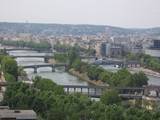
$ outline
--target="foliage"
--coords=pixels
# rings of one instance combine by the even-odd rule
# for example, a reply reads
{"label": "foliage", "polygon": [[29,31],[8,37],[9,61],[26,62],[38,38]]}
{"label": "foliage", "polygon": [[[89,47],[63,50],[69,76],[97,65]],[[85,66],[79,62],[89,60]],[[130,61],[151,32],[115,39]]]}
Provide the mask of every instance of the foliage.
{"label": "foliage", "polygon": [[[49,79],[42,78],[38,76],[36,78],[35,76],[34,83],[34,87],[41,90],[42,91],[53,91],[57,93],[55,94],[63,94],[64,92],[62,87],[58,86],[53,82]],[[57,89],[56,90],[56,91],[53,90]]]}
{"label": "foliage", "polygon": [[11,83],[16,81],[16,78],[12,75],[8,73],[5,73],[4,75],[5,79],[7,82],[11,82]]}
{"label": "foliage", "polygon": [[103,81],[105,84],[105,82],[109,83],[111,79],[112,75],[112,73],[108,71],[104,71],[100,73],[99,79]]}
{"label": "foliage", "polygon": [[18,74],[18,69],[17,62],[13,59],[10,57],[7,56],[3,57],[3,58],[1,62],[2,67],[2,71],[3,69],[4,73],[8,73],[12,75],[16,78],[17,78]]}
{"label": "foliage", "polygon": [[27,73],[24,71],[23,67],[19,66],[18,67],[18,74],[19,76],[23,76],[27,77]]}
{"label": "foliage", "polygon": [[81,67],[81,61],[78,57],[77,60],[76,58],[72,64],[72,69],[73,67],[76,71],[80,71]]}
{"label": "foliage", "polygon": [[58,53],[60,54],[56,53],[54,55],[54,59],[59,62],[66,63],[68,62],[68,55],[65,53]]}
{"label": "foliage", "polygon": [[142,72],[138,72],[140,73],[136,73],[131,76],[131,80],[129,84],[129,86],[140,87],[144,85],[147,85],[148,83],[148,79],[146,75]]}
{"label": "foliage", "polygon": [[120,104],[121,100],[121,98],[119,96],[117,91],[112,89],[110,90],[106,90],[103,94],[100,99],[103,104],[108,105],[116,104]]}
{"label": "foliage", "polygon": [[0,43],[4,45],[12,46],[21,47],[26,47],[38,50],[48,50],[52,47],[51,46],[48,42],[44,41],[42,41],[38,43],[31,41],[22,41],[24,40],[18,41],[5,40],[1,40]]}
{"label": "foliage", "polygon": [[87,73],[88,77],[92,80],[99,80],[100,78],[101,73],[104,71],[103,69],[97,66],[89,66]]}
{"label": "foliage", "polygon": [[154,70],[160,72],[160,60],[157,58],[153,57],[149,55],[143,54],[132,54],[130,53],[126,56],[127,60],[136,60],[140,62],[144,67]]}
{"label": "foliage", "polygon": [[[132,74],[126,69],[121,69],[115,73],[112,73],[100,67],[92,65],[87,65],[89,66],[87,70],[87,74],[90,79],[93,80],[101,80],[105,83],[109,84],[110,86],[117,87],[115,86],[123,87],[127,86],[134,87],[139,87],[145,85],[147,85],[148,81],[148,79],[146,75],[142,72],[137,73],[133,74]],[[82,65],[81,66],[82,68]]]}
{"label": "foliage", "polygon": [[75,60],[79,58],[79,52],[77,48],[73,48],[69,50],[68,55],[69,62],[69,66],[73,66],[71,65],[73,64]]}
{"label": "foliage", "polygon": [[110,90],[105,92],[102,96],[100,100],[101,101],[95,102],[97,101],[91,101],[87,96],[79,94],[65,94],[62,88],[54,83],[50,80],[48,79],[44,79],[40,77],[36,77],[32,86],[20,82],[16,82],[13,84],[9,84],[6,91],[4,95],[4,99],[1,104],[2,105],[8,105],[13,109],[31,109],[35,110],[39,117],[39,118],[47,120],[156,120],[160,119],[159,112],[160,114],[159,110],[153,111],[148,111],[144,109],[140,108],[139,109],[135,108],[125,108],[120,104],[121,100],[115,90]]}

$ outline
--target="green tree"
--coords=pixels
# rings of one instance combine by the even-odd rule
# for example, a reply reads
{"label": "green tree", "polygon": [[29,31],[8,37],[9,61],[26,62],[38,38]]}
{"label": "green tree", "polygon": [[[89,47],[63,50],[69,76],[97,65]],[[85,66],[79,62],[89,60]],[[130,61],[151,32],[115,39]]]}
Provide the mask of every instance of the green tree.
{"label": "green tree", "polygon": [[111,80],[111,73],[107,71],[103,71],[105,72],[100,73],[100,80],[101,80],[106,83]]}
{"label": "green tree", "polygon": [[42,78],[38,76],[33,80],[34,82],[34,87],[36,87],[36,88],[41,90],[42,91],[52,91],[57,94],[63,94],[64,92],[63,88],[59,86],[57,86],[54,82],[49,79]]}
{"label": "green tree", "polygon": [[55,55],[54,53],[54,59],[59,62],[64,62],[62,63],[66,62],[64,63],[68,62],[68,57],[66,53],[60,54],[56,53]]}
{"label": "green tree", "polygon": [[9,82],[16,82],[16,78],[12,75],[8,73],[5,73],[4,76],[6,81]]}
{"label": "green tree", "polygon": [[75,60],[72,64],[72,69],[73,67],[76,71],[80,71],[81,67],[81,60],[78,58],[76,59]]}
{"label": "green tree", "polygon": [[7,56],[3,58],[1,63],[2,65],[2,70],[6,73],[8,73],[12,75],[17,79],[18,73],[18,69],[17,62],[13,59],[10,57]]}
{"label": "green tree", "polygon": [[78,59],[79,59],[79,51],[75,48],[71,48],[68,53],[69,63],[70,68],[71,67],[75,60]]}
{"label": "green tree", "polygon": [[143,85],[147,85],[148,83],[148,79],[146,75],[142,72],[137,73],[133,74],[130,81],[129,86],[142,87]]}
{"label": "green tree", "polygon": [[100,99],[102,103],[104,103],[106,105],[119,104],[121,103],[121,98],[119,96],[117,91],[112,89],[113,90],[106,90],[102,95]]}
{"label": "green tree", "polygon": [[111,80],[109,84],[112,86],[128,86],[128,82],[129,83],[131,79],[130,76],[131,78],[131,73],[126,69],[122,69],[112,75]]}
{"label": "green tree", "polygon": [[110,106],[106,106],[105,110],[105,114],[104,115],[105,119],[103,120],[124,120],[124,111],[123,113],[124,109],[120,106],[114,105],[108,105]]}

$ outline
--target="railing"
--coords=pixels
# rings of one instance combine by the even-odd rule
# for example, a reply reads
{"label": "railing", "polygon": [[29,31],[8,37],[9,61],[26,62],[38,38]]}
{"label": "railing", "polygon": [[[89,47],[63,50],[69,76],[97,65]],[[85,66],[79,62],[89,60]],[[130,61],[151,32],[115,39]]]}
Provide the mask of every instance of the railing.
{"label": "railing", "polygon": [[[70,94],[71,93],[80,93],[86,95],[90,97],[100,98],[100,96],[104,93],[102,92],[106,91],[110,89],[110,87],[102,86],[80,86],[74,85],[76,86],[72,85],[64,85],[63,87],[66,93]],[[114,88],[118,90],[119,94],[120,97],[126,99],[142,99],[142,97],[144,94],[144,88],[135,87],[135,88],[128,87],[126,88]]]}

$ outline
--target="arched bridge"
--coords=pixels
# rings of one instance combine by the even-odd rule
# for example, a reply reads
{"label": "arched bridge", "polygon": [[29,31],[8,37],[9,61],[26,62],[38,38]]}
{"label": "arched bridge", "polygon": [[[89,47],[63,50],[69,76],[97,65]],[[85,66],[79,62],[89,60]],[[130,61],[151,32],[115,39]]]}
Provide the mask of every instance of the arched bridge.
{"label": "arched bridge", "polygon": [[18,48],[0,48],[6,51],[16,51],[21,50],[25,50],[29,51],[30,50],[35,50],[31,48],[20,48],[16,47]]}
{"label": "arched bridge", "polygon": [[52,72],[55,72],[55,68],[57,67],[61,67],[61,66],[65,67],[65,70],[67,70],[68,66],[67,64],[62,64],[64,63],[60,64],[51,64],[47,63],[49,64],[41,64],[27,65],[22,65],[22,66],[24,69],[29,68],[33,68],[34,69],[34,73],[37,73],[38,68],[45,67],[51,67],[52,68]]}
{"label": "arched bridge", "polygon": [[44,58],[44,61],[47,63],[50,58],[53,58],[53,54],[51,53],[35,53],[37,54],[23,55],[10,55],[11,57],[16,58]]}
{"label": "arched bridge", "polygon": [[17,51],[22,50],[31,51],[35,51],[40,52],[42,51],[45,52],[43,51],[48,52],[53,52],[50,50],[45,50],[32,48],[28,48],[24,47],[25,48],[21,47],[18,47],[14,48],[1,48],[2,51],[2,49],[6,51],[6,52],[13,51]]}

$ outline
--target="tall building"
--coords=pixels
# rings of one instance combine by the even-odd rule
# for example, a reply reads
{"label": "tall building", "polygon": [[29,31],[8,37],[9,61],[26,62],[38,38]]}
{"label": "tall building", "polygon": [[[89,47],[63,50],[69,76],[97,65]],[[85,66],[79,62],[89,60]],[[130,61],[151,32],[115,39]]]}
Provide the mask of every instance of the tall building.
{"label": "tall building", "polygon": [[160,40],[153,40],[153,48],[156,49],[160,49]]}
{"label": "tall building", "polygon": [[102,43],[100,48],[101,54],[101,56],[105,57],[106,55],[106,43]]}
{"label": "tall building", "polygon": [[153,44],[147,49],[145,49],[145,54],[147,54],[153,57],[155,57],[160,58],[160,39],[158,40],[159,39],[154,39],[154,41],[153,39],[151,43]]}
{"label": "tall building", "polygon": [[95,47],[96,53],[96,57],[101,57],[101,43],[96,43]]}
{"label": "tall building", "polygon": [[101,56],[104,57],[116,57],[122,55],[123,48],[122,47],[122,46],[115,44],[106,43],[102,43],[101,46]]}

